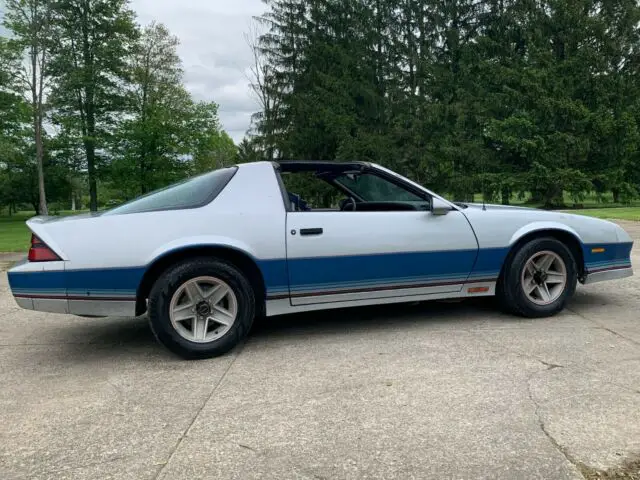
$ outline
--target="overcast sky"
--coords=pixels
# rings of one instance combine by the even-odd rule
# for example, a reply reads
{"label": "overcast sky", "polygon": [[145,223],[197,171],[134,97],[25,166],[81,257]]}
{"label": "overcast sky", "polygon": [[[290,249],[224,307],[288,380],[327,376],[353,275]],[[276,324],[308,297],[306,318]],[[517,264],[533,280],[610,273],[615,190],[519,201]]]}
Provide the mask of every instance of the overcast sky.
{"label": "overcast sky", "polygon": [[[251,114],[257,111],[258,107],[249,89],[247,75],[252,62],[250,49],[244,35],[249,32],[253,16],[262,14],[267,7],[259,0],[130,0],[133,8],[138,13],[138,22],[143,26],[155,20],[166,25],[181,41],[179,52],[184,64],[186,85],[197,100],[214,100],[219,106],[219,113],[224,128],[237,143],[243,138],[250,124]],[[0,0],[0,18],[2,14],[4,1]]]}
{"label": "overcast sky", "polygon": [[253,16],[262,14],[267,7],[259,0],[131,0],[132,6],[137,13],[141,24],[145,25],[154,20],[165,24],[181,41],[179,52],[184,64],[186,85],[197,100],[212,100],[219,104],[221,120],[225,129],[237,143],[242,139],[250,123],[250,117],[258,108],[256,102],[249,89],[247,76],[251,63],[251,52],[243,35],[249,31]]}

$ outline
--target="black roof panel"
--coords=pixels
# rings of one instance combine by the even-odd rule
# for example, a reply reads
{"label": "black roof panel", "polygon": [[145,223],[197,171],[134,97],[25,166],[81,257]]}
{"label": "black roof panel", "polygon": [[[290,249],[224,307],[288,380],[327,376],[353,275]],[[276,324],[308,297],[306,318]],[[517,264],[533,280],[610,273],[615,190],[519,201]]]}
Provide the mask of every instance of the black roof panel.
{"label": "black roof panel", "polygon": [[369,165],[367,162],[343,162],[321,161],[305,161],[288,160],[274,162],[280,167],[280,171],[285,172],[302,172],[307,171],[314,172],[338,172],[354,170],[362,170]]}

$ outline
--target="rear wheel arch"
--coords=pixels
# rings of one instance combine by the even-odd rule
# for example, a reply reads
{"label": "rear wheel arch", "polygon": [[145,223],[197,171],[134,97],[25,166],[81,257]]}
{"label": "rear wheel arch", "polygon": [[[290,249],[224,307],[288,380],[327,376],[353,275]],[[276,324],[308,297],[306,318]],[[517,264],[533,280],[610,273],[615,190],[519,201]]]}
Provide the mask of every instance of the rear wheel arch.
{"label": "rear wheel arch", "polygon": [[179,263],[193,258],[206,257],[221,259],[229,262],[244,274],[254,291],[257,316],[264,316],[266,309],[266,288],[263,276],[255,260],[247,253],[232,247],[220,245],[201,245],[183,248],[165,253],[150,264],[144,274],[137,291],[136,299],[136,315],[141,315],[147,311],[147,300],[155,282],[166,270]]}
{"label": "rear wheel arch", "polygon": [[585,272],[584,255],[580,239],[570,232],[565,230],[549,228],[531,231],[517,239],[511,246],[501,268],[499,280],[503,278],[506,268],[509,266],[515,255],[524,245],[534,239],[548,237],[553,238],[563,243],[570,251],[575,261],[578,271],[578,277],[582,278]]}

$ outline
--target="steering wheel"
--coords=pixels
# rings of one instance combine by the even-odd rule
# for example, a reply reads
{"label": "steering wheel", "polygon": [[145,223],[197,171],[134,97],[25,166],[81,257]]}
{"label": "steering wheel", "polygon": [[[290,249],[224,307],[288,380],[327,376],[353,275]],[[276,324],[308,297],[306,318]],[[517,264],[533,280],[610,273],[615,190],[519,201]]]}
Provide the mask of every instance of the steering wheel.
{"label": "steering wheel", "polygon": [[342,201],[341,211],[356,211],[357,207],[357,203],[353,197],[348,197],[348,198]]}

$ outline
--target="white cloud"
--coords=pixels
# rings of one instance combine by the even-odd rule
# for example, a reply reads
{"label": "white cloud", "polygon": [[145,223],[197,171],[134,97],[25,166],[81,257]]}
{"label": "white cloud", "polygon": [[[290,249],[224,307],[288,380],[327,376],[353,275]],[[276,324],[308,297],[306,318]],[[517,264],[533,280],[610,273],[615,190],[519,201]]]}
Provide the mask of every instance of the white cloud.
{"label": "white cloud", "polygon": [[131,5],[138,15],[139,21],[143,26],[153,21],[165,24],[181,41],[179,52],[184,64],[186,86],[197,99],[214,101],[219,104],[220,117],[225,129],[236,142],[240,141],[249,127],[251,114],[255,112],[258,108],[250,90],[246,74],[252,63],[252,54],[244,35],[249,32],[252,17],[264,13],[265,7],[261,0],[132,0]]}

